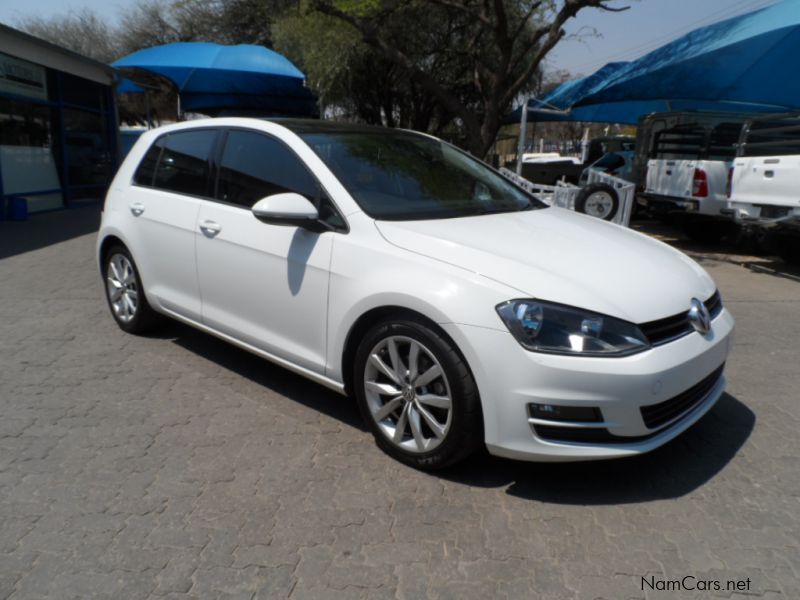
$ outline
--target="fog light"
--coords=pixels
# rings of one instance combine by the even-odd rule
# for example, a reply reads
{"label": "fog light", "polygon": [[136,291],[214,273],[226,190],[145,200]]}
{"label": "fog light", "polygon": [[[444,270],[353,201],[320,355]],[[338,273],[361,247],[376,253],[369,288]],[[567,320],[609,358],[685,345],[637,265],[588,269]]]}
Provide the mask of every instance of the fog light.
{"label": "fog light", "polygon": [[531,418],[554,421],[593,422],[602,422],[602,417],[599,409],[595,407],[569,406],[530,403],[528,407],[529,414]]}

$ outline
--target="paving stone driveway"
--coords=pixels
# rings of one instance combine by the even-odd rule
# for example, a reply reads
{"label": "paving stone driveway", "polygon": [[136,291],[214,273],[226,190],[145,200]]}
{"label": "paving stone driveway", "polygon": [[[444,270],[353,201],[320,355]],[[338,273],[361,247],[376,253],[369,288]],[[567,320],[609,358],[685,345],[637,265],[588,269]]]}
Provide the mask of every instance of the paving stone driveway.
{"label": "paving stone driveway", "polygon": [[706,262],[738,322],[737,345],[728,365],[729,393],[707,417],[680,439],[648,456],[616,462],[556,466],[516,463],[482,455],[451,471],[430,476],[398,465],[378,451],[361,425],[354,403],[217,340],[174,323],[152,338],[123,335],[108,315],[93,262],[94,235],[86,234],[44,245],[65,236],[58,221],[77,218],[73,215],[33,218],[29,236],[20,224],[0,224],[6,255],[0,267],[0,598],[492,598],[603,599],[731,597],[731,593],[643,591],[642,576],[655,583],[692,576],[700,580],[750,580],[748,596],[800,599],[800,473],[798,345],[800,338],[800,283],[713,261]]}

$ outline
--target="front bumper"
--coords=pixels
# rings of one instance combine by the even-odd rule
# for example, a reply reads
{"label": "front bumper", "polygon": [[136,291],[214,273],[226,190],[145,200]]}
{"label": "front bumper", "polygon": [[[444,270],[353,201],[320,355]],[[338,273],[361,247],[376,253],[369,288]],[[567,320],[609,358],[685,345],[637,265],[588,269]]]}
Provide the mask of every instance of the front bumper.
{"label": "front bumper", "polygon": [[[491,454],[517,459],[539,461],[563,461],[614,458],[641,454],[657,448],[686,430],[709,410],[724,392],[725,376],[709,377],[726,362],[735,325],[732,316],[724,309],[713,321],[711,332],[706,337],[694,332],[679,339],[636,355],[620,358],[588,358],[542,354],[525,351],[509,333],[499,330],[452,324],[443,326],[464,353],[476,379],[483,403],[485,442]],[[528,408],[531,403],[573,407],[593,407],[599,409],[601,420],[593,423],[542,422],[532,418]],[[647,427],[641,408],[666,403],[685,393],[692,388],[699,390],[699,395],[686,409],[674,414],[663,423]],[[599,442],[553,440],[536,432],[537,425],[542,433],[548,425],[606,431],[595,437]],[[705,379],[706,387],[698,387]]]}

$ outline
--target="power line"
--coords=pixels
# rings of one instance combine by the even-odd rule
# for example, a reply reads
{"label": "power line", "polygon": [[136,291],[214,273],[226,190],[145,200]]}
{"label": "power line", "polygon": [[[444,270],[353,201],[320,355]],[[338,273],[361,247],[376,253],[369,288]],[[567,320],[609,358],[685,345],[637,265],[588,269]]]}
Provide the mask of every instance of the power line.
{"label": "power line", "polygon": [[636,53],[633,58],[637,58],[676,39],[680,36],[697,28],[735,16],[760,9],[775,4],[777,0],[739,0],[733,4],[713,12],[700,19],[693,21],[657,38],[652,39],[647,42],[614,52],[602,59],[597,59],[578,65],[571,70],[577,72],[585,69],[593,71],[597,68],[609,62],[626,58]]}

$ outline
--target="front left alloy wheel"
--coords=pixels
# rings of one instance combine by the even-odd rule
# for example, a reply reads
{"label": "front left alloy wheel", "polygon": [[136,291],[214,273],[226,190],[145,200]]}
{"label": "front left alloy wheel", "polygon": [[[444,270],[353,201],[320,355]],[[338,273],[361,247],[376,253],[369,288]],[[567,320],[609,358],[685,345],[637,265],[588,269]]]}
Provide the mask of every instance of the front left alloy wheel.
{"label": "front left alloy wheel", "polygon": [[475,382],[463,359],[449,340],[424,322],[406,319],[380,323],[367,334],[360,345],[356,356],[354,378],[359,407],[379,446],[392,456],[417,468],[430,469],[442,468],[464,458],[483,442],[479,399]]}

